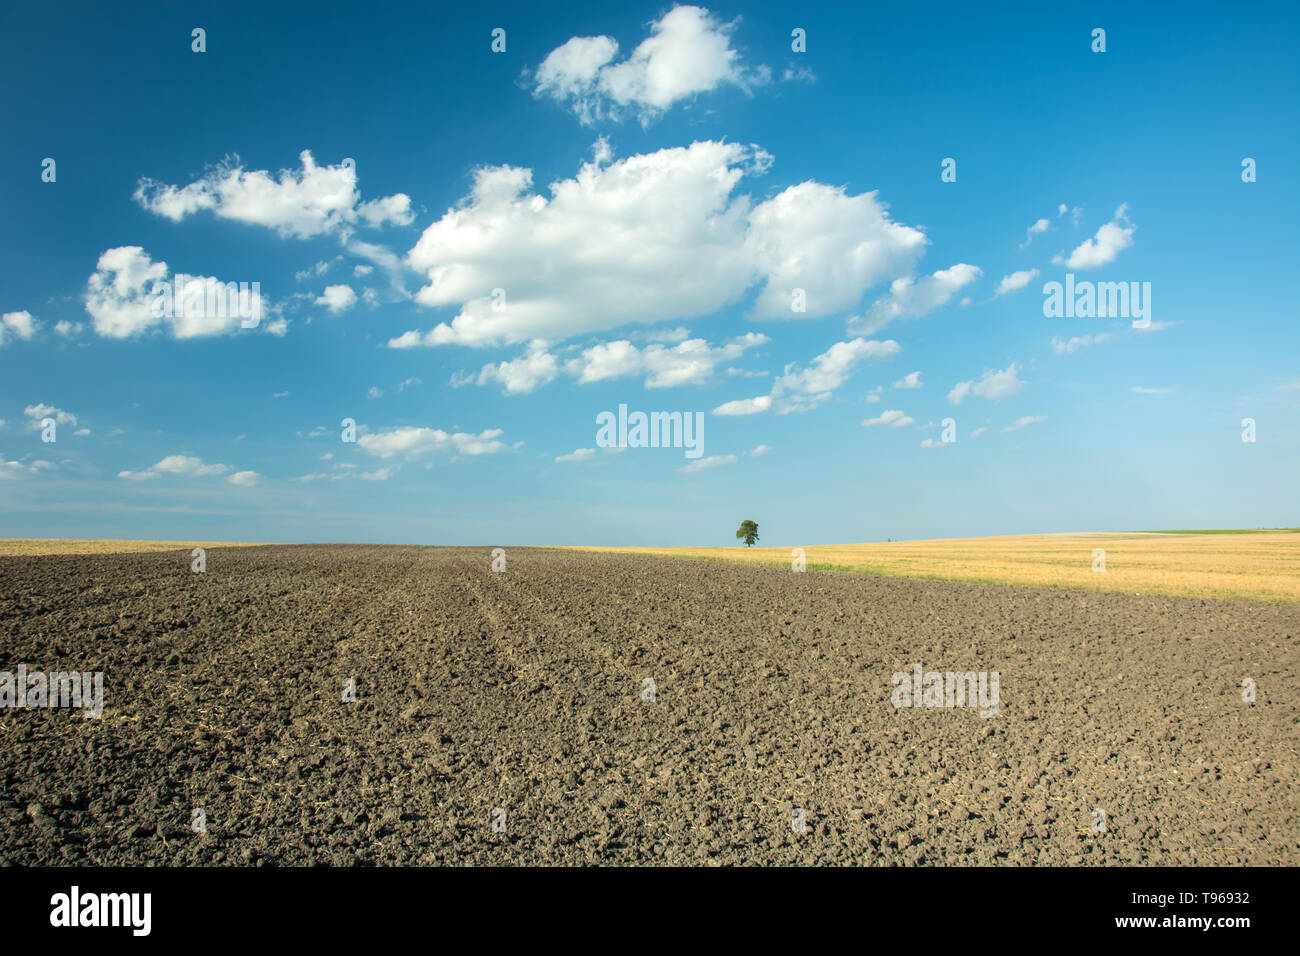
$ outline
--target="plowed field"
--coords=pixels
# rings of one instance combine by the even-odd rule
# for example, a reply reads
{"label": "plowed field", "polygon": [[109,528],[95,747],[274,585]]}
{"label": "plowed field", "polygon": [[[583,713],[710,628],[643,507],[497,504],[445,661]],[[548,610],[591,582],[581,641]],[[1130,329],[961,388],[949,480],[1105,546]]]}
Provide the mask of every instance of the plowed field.
{"label": "plowed field", "polygon": [[[1300,862],[1299,737],[1300,606],[907,579],[557,550],[506,549],[506,570],[493,572],[491,549],[352,546],[212,548],[204,573],[191,572],[189,552],[0,557],[0,671],[103,671],[103,716],[86,718],[79,709],[0,709],[0,854],[11,864],[634,864],[1252,864]],[[910,675],[922,671],[998,673],[997,715],[970,706],[894,707],[894,673]]]}

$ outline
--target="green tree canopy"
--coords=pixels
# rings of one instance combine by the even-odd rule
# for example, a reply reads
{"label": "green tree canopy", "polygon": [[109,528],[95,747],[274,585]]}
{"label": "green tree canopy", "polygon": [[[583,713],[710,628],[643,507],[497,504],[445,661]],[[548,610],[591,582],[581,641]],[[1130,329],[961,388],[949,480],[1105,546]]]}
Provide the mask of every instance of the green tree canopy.
{"label": "green tree canopy", "polygon": [[736,539],[743,539],[746,546],[752,546],[759,538],[757,523],[747,519],[742,521],[740,526],[736,533]]}

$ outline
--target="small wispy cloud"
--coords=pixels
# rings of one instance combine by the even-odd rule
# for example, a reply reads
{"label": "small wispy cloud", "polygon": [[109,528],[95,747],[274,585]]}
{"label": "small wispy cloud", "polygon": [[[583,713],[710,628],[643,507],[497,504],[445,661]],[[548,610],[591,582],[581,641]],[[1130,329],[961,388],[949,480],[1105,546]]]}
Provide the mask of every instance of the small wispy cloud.
{"label": "small wispy cloud", "polygon": [[[170,455],[141,471],[122,470],[117,477],[129,480],[150,480],[160,478],[167,475],[189,477],[204,477],[220,475],[230,471],[230,466],[217,463],[209,464],[197,457],[182,455]],[[251,475],[256,473],[248,472],[240,472],[236,475]],[[239,483],[243,483],[248,479],[242,479]]]}
{"label": "small wispy cloud", "polygon": [[900,410],[885,410],[877,417],[863,420],[860,425],[867,427],[882,425],[890,427],[902,427],[913,423],[914,419]]}
{"label": "small wispy cloud", "polygon": [[596,450],[592,448],[579,448],[570,453],[558,456],[554,459],[556,463],[583,461],[593,458],[596,454]]}
{"label": "small wispy cloud", "polygon": [[701,471],[736,462],[739,458],[734,454],[705,457],[693,462],[679,469],[682,472],[688,473]]}
{"label": "small wispy cloud", "polygon": [[1018,377],[1018,364],[1013,362],[1008,368],[998,371],[987,369],[978,381],[968,381],[960,382],[951,389],[948,395],[948,401],[954,405],[959,404],[966,398],[973,395],[995,401],[1022,392],[1028,385]]}
{"label": "small wispy cloud", "polygon": [[1038,269],[1016,271],[1002,278],[995,293],[995,298],[1024,288],[1040,274]]}
{"label": "small wispy cloud", "polygon": [[1021,429],[1030,425],[1042,422],[1047,420],[1047,416],[1023,416],[1002,429],[1003,433],[1006,433]]}

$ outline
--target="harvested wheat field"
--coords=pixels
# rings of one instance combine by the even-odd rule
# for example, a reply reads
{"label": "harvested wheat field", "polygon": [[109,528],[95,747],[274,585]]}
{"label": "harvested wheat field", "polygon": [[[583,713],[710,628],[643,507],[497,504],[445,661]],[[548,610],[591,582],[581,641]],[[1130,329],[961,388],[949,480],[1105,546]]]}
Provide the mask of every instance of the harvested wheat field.
{"label": "harvested wheat field", "polygon": [[[191,572],[188,552],[0,557],[0,671],[102,671],[102,716],[27,707],[0,710],[0,853],[8,863],[265,865],[450,863],[525,864],[1294,864],[1300,861],[1300,799],[1296,792],[1300,607],[1286,602],[1234,602],[780,569],[639,555],[506,548],[506,570],[494,573],[490,549],[348,546],[212,548],[204,574]],[[932,672],[969,672],[971,697],[928,698]],[[894,706],[913,675],[927,689],[908,706]]]}
{"label": "harvested wheat field", "polygon": [[[803,547],[806,565],[809,569],[840,570],[871,574],[1147,594],[1269,601],[1300,601],[1300,533],[1288,530],[1249,532],[1158,532],[1039,535],[814,546]],[[590,550],[675,556],[791,568],[793,547],[724,548],[602,548]],[[1104,550],[1104,571],[1098,565],[1096,549]]]}

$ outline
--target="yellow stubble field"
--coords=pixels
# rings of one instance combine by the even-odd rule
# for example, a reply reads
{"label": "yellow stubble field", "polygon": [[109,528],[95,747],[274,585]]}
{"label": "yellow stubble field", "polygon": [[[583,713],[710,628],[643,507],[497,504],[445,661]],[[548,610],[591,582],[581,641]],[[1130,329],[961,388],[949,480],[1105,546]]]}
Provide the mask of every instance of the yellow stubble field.
{"label": "yellow stubble field", "polygon": [[[1300,533],[1290,531],[1161,533],[1143,532],[1056,534],[833,545],[803,546],[806,567],[883,575],[1223,599],[1300,602]],[[791,568],[794,546],[738,548],[593,548],[588,550],[650,554]]]}

